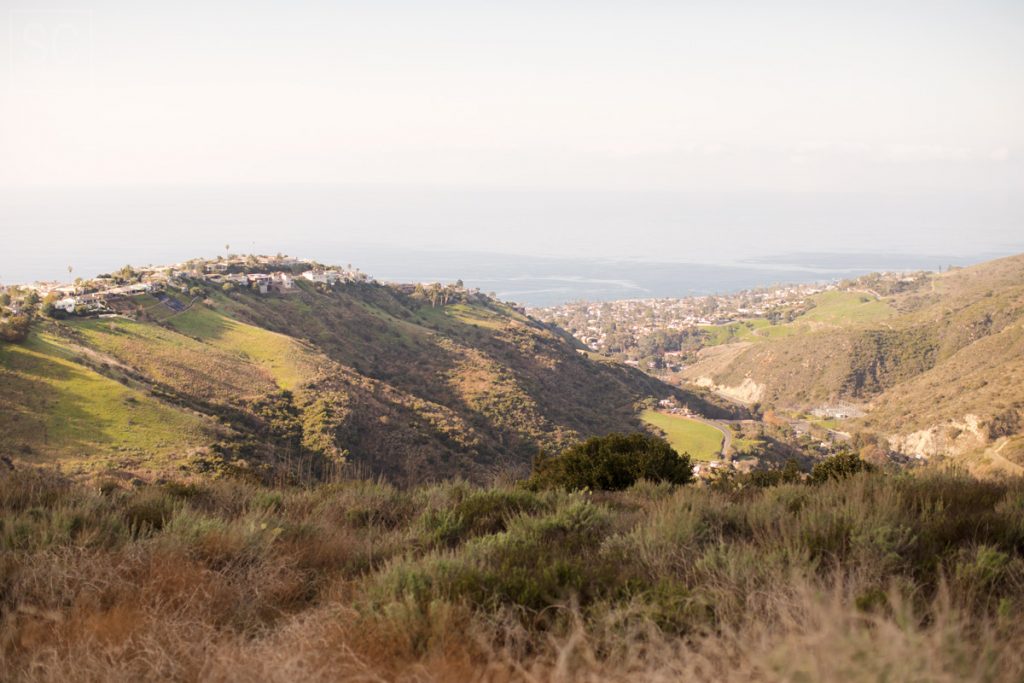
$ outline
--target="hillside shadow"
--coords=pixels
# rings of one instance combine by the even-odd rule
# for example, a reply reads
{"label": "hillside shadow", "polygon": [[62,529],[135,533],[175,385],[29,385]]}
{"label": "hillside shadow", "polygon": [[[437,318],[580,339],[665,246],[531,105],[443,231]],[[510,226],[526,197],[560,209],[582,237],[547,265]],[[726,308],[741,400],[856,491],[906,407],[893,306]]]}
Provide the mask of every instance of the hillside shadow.
{"label": "hillside shadow", "polygon": [[185,336],[201,342],[216,341],[222,339],[236,326],[237,322],[223,314],[205,307],[198,307],[166,319],[161,324],[172,329],[176,332]]}
{"label": "hillside shadow", "polygon": [[[3,410],[0,416],[0,453],[21,458],[42,459],[42,454],[52,450],[58,450],[67,455],[77,457],[91,455],[98,445],[113,444],[109,432],[114,426],[112,421],[101,417],[86,409],[87,399],[73,398],[72,394],[55,389],[49,382],[29,376],[0,373],[0,392],[3,396]],[[68,369],[61,373],[64,378],[71,378],[73,371]],[[59,454],[45,460],[60,459]]]}
{"label": "hillside shadow", "polygon": [[34,335],[23,346],[13,345],[8,345],[0,355],[0,359],[7,368],[14,371],[35,375],[56,381],[69,381],[73,375],[73,369],[60,361],[72,362],[67,358],[67,351],[55,344]]}

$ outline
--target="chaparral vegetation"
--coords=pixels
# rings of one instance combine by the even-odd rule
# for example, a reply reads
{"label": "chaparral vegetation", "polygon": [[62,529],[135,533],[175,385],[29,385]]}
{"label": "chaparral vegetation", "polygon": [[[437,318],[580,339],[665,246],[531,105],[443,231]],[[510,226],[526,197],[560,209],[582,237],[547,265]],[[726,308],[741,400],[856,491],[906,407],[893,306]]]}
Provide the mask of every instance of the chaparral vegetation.
{"label": "chaparral vegetation", "polygon": [[[955,473],[872,472],[848,460],[820,476],[736,477],[690,485],[641,480],[616,492],[559,486],[535,490],[512,483],[482,487],[458,481],[403,489],[375,480],[270,487],[240,475],[134,485],[109,478],[72,482],[49,470],[17,469],[0,476],[0,670],[7,681],[265,680],[564,681],[824,681],[828,680],[1019,681],[1024,675],[1024,481],[986,482]],[[622,454],[622,438],[576,449]]]}

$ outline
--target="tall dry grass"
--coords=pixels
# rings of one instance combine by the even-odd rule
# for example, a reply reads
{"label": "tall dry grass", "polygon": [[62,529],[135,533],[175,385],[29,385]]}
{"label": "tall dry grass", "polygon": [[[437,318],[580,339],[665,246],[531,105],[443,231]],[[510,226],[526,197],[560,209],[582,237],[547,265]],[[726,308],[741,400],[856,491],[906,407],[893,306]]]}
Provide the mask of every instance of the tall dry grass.
{"label": "tall dry grass", "polygon": [[723,492],[643,483],[615,494],[536,493],[509,487],[479,489],[458,482],[403,491],[374,481],[276,489],[228,479],[135,488],[70,483],[51,473],[25,470],[0,478],[0,679],[15,681],[337,681],[877,681],[1024,681],[1024,483],[980,482],[954,475],[911,476],[867,474],[818,486],[793,485]]}

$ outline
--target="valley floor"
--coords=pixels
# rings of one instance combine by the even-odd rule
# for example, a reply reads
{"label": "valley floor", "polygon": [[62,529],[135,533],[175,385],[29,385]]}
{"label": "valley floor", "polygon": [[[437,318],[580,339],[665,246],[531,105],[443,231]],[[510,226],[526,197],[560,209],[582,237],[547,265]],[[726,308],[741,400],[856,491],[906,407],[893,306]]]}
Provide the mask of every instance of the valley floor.
{"label": "valley floor", "polygon": [[664,433],[667,441],[680,454],[686,453],[696,460],[715,460],[727,456],[732,437],[728,430],[717,426],[713,423],[703,418],[686,417],[653,410],[645,410],[641,417],[644,422],[655,427]]}

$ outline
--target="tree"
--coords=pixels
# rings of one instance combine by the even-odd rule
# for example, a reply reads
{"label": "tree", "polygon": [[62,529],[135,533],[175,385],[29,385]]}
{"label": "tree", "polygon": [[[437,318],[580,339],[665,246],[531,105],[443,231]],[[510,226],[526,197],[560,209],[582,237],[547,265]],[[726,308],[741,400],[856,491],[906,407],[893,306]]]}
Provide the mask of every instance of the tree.
{"label": "tree", "polygon": [[456,295],[458,291],[455,286],[450,285],[442,287],[442,303],[446,306]]}
{"label": "tree", "polygon": [[138,273],[130,265],[126,265],[112,274],[113,278],[118,282],[125,283],[136,281],[139,277]]}
{"label": "tree", "polygon": [[56,302],[58,298],[55,293],[51,292],[43,299],[41,310],[42,314],[48,317],[55,318],[61,318],[65,317],[65,313],[63,310],[56,307]]}
{"label": "tree", "polygon": [[0,341],[15,343],[23,341],[27,338],[30,326],[30,318],[26,315],[18,315],[10,318],[0,319]]}
{"label": "tree", "polygon": [[753,470],[747,474],[743,483],[758,488],[766,488],[780,485],[781,484],[794,484],[802,482],[802,474],[796,461],[790,458],[782,469],[757,469]]}
{"label": "tree", "polygon": [[566,449],[557,456],[552,457],[541,454],[535,459],[532,472],[527,484],[530,488],[541,489],[559,488],[569,490],[585,489],[598,490],[622,490],[642,479],[680,484],[686,484],[692,480],[692,465],[688,454],[679,455],[661,438],[643,433],[624,434],[615,433],[602,437],[595,437]]}
{"label": "tree", "polygon": [[439,283],[432,283],[427,292],[432,307],[436,307],[441,300],[442,294],[442,285]]}
{"label": "tree", "polygon": [[857,473],[875,471],[875,466],[862,460],[855,452],[841,452],[815,464],[812,470],[811,479],[814,483],[823,483],[830,480],[844,479]]}

